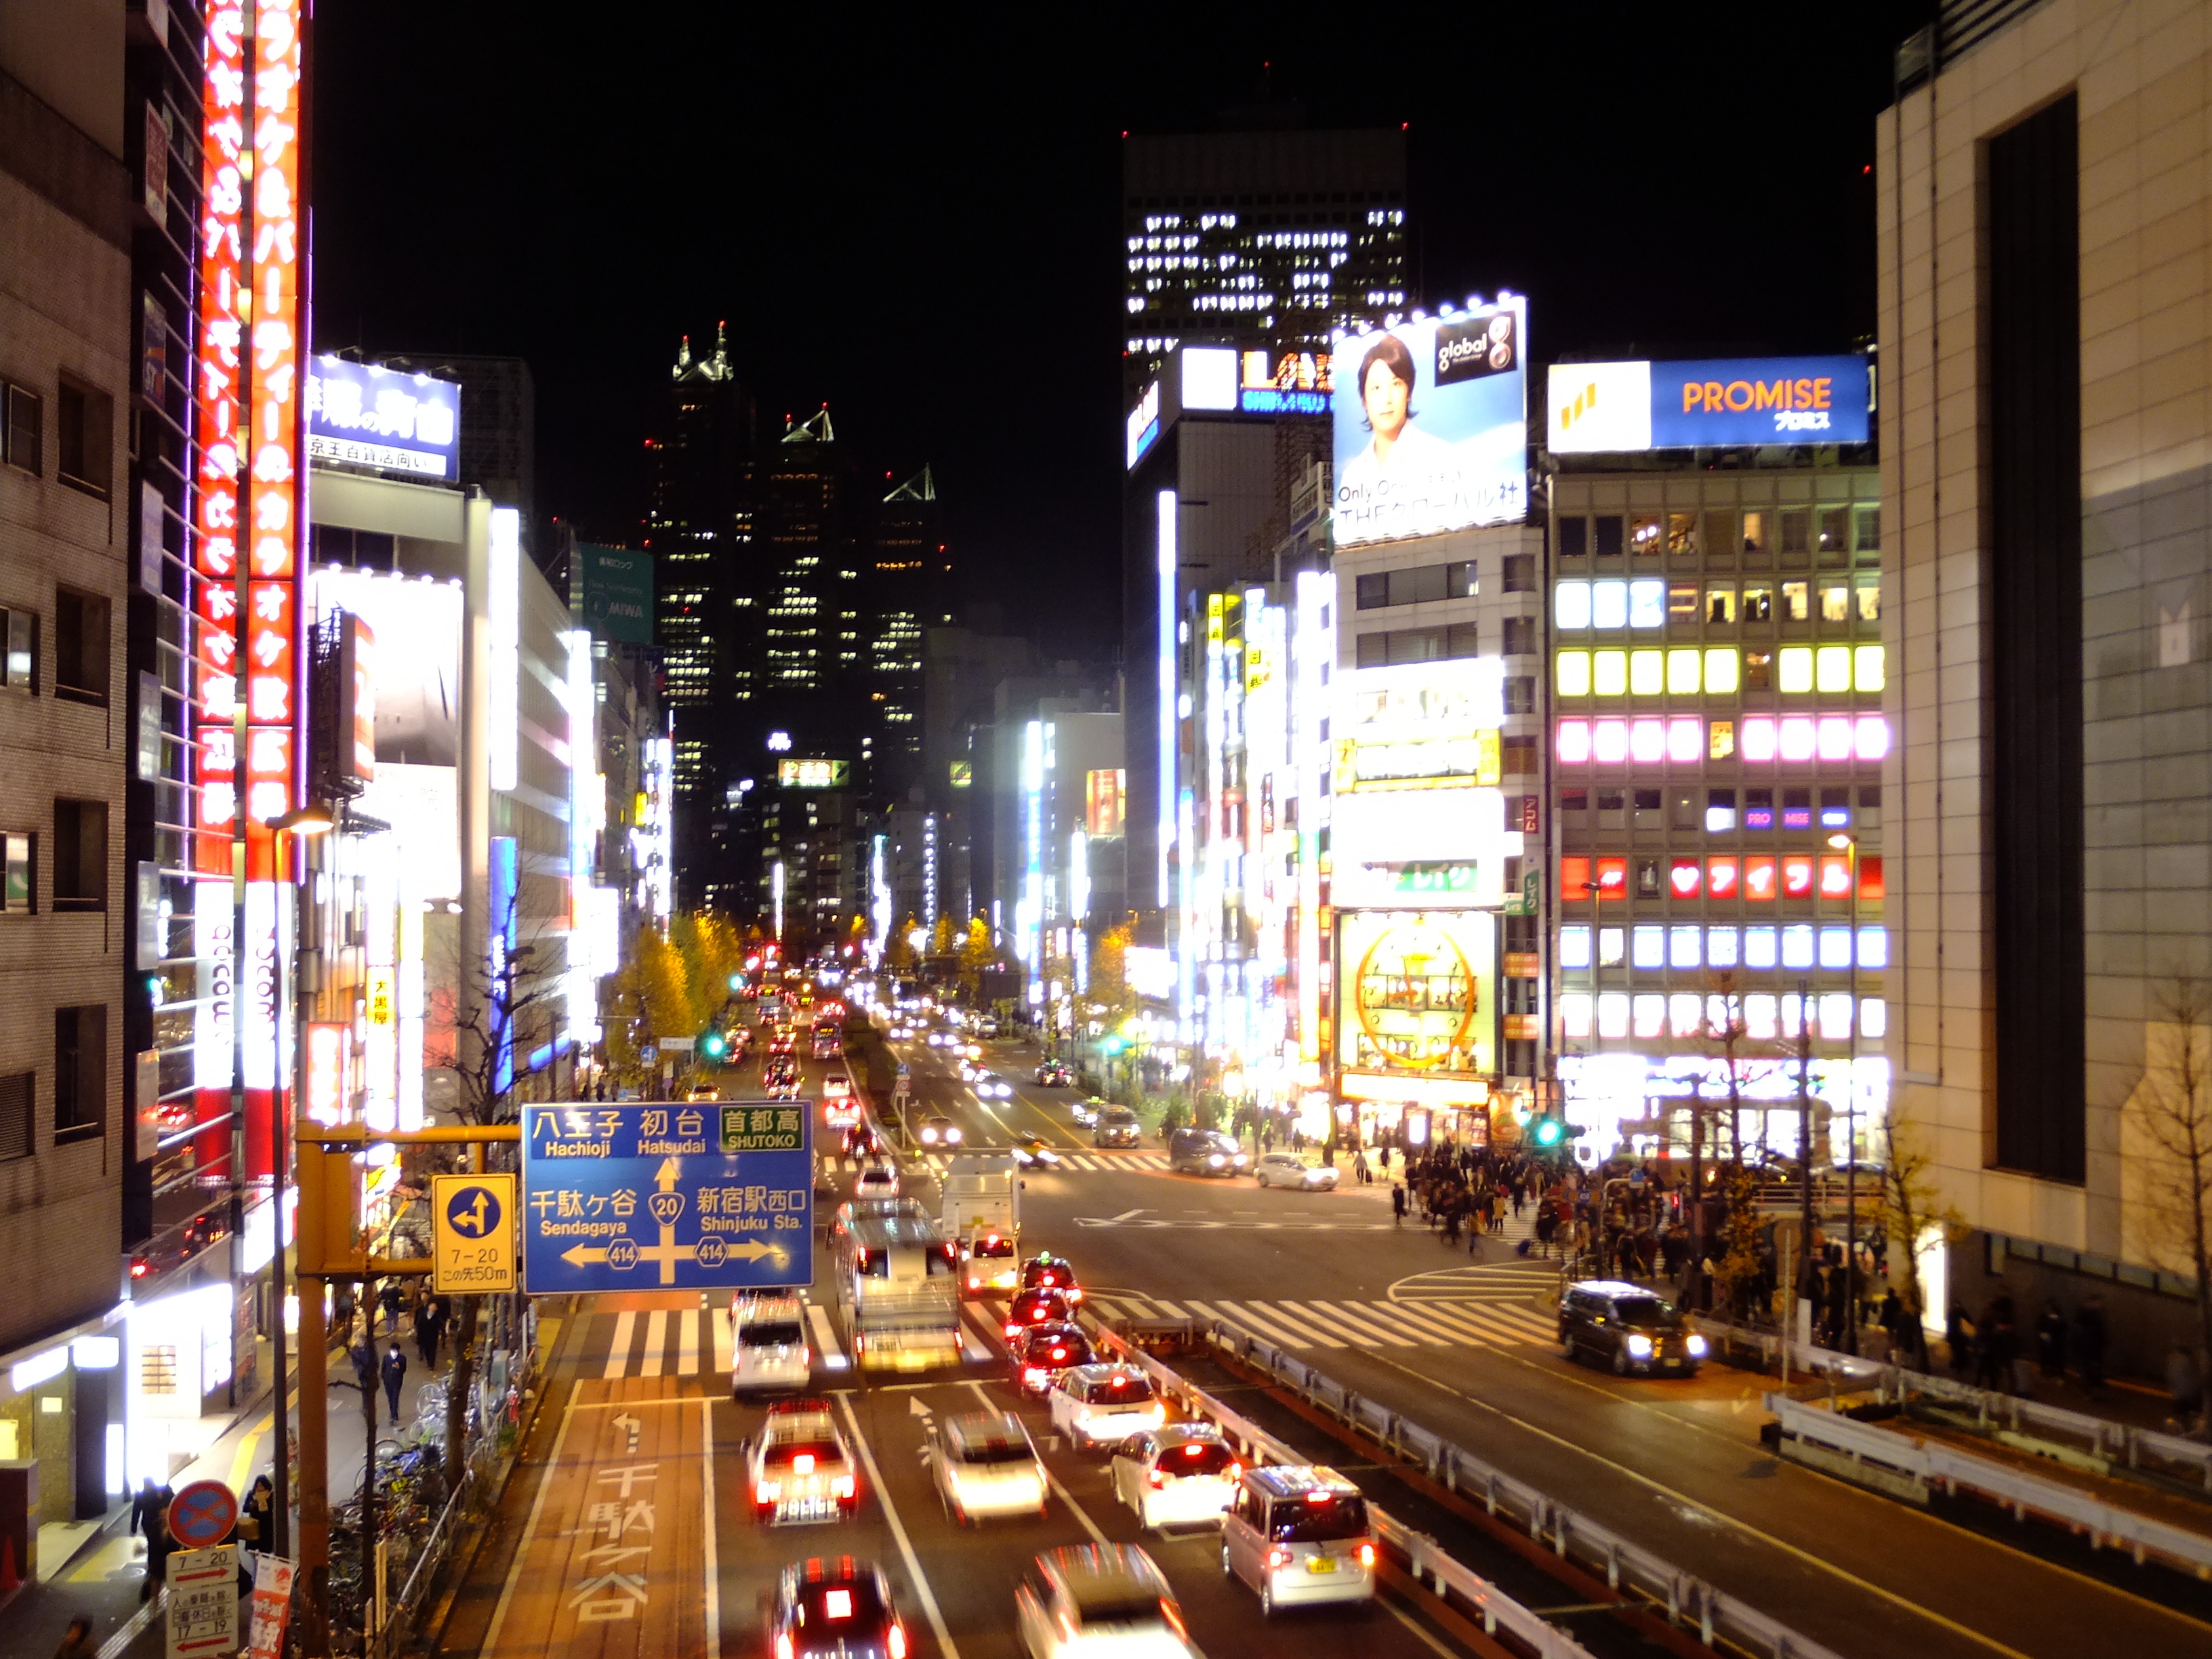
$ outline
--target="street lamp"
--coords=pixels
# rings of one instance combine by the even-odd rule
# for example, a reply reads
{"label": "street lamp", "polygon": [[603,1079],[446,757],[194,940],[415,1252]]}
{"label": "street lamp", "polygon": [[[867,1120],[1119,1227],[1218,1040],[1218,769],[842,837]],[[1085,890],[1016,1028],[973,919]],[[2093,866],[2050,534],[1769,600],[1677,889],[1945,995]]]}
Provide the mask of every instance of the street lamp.
{"label": "street lamp", "polygon": [[1856,1054],[1859,1007],[1856,988],[1858,941],[1857,910],[1858,900],[1857,844],[1854,836],[1841,832],[1828,836],[1828,847],[1846,854],[1849,887],[1850,942],[1849,990],[1850,1000],[1849,1042],[1845,1088],[1847,1115],[1845,1305],[1847,1314],[1844,1352],[1855,1356],[1857,1351],[1859,1316],[1856,1295],[1856,1172],[1857,1153],[1856,1133]]}

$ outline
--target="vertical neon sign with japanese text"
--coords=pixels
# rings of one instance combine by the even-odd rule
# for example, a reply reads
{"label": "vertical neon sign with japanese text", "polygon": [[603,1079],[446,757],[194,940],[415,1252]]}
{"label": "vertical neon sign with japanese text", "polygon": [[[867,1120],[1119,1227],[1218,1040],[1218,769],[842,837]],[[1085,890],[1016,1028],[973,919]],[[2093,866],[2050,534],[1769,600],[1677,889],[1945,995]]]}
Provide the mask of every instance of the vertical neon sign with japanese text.
{"label": "vertical neon sign with japanese text", "polygon": [[244,225],[246,188],[253,165],[247,137],[247,46],[243,6],[219,2],[208,9],[204,100],[203,220],[200,238],[200,326],[194,396],[198,475],[193,546],[195,646],[192,692],[197,744],[194,868],[205,873],[229,877],[237,814],[234,721],[238,646],[236,624],[242,392],[246,373]]}
{"label": "vertical neon sign with japanese text", "polygon": [[[247,587],[243,667],[246,701],[246,815],[250,826],[272,823],[295,806],[300,740],[301,641],[299,605],[300,515],[305,504],[301,467],[301,255],[304,250],[301,196],[301,0],[260,0],[251,49],[253,63],[249,319],[252,360],[246,454]],[[248,827],[248,879],[276,879],[274,836]]]}

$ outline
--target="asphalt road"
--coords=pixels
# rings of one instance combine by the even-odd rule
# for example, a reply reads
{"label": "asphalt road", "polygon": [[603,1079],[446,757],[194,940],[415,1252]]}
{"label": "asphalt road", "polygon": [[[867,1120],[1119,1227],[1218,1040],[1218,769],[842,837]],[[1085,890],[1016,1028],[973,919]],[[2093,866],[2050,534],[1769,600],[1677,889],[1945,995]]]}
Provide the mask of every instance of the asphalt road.
{"label": "asphalt road", "polygon": [[1694,1379],[1626,1379],[1561,1358],[1547,1342],[1558,1279],[1492,1240],[1471,1257],[1413,1224],[1394,1226],[1385,1187],[1346,1182],[1332,1194],[1257,1190],[1253,1182],[1178,1176],[1086,1156],[1089,1137],[1069,1120],[1072,1091],[1033,1087],[1034,1051],[988,1044],[986,1060],[1017,1087],[1013,1100],[980,1103],[933,1048],[908,1044],[918,1101],[961,1121],[972,1140],[1032,1133],[1068,1150],[1068,1166],[1025,1177],[1024,1249],[1048,1247],[1069,1255],[1103,1308],[1224,1316],[1287,1347],[1372,1398],[1624,1533],[1844,1655],[2073,1659],[2087,1654],[2212,1654],[2212,1629],[2199,1589],[2166,1571],[2103,1558],[2071,1565],[2041,1537],[1920,1511],[1779,1460],[1759,1442],[1765,1379],[1713,1364]]}

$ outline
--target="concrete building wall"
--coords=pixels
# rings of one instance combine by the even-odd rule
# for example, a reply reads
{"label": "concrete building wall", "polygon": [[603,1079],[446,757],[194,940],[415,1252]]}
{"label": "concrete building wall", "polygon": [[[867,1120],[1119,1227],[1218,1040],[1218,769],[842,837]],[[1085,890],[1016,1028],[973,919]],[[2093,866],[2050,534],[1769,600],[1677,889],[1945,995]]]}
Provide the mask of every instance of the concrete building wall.
{"label": "concrete building wall", "polygon": [[[2054,0],[2030,9],[1911,92],[1878,122],[1882,495],[1895,550],[1885,556],[1885,610],[1893,622],[1887,707],[1900,736],[1886,774],[1900,823],[1892,832],[1891,924],[1902,938],[1890,1050],[1903,1086],[1898,1105],[1933,1152],[1944,1197],[1983,1231],[2158,1266],[2172,1253],[2136,1197],[2148,1160],[2123,1123],[2177,981],[2212,970],[2212,15],[2190,0]],[[2078,1182],[1999,1167],[1993,895],[1991,599],[2017,550],[1994,544],[1988,452],[1993,415],[1990,370],[1990,161],[1991,143],[2071,94],[2078,109],[2082,884],[2085,1159]]]}
{"label": "concrete building wall", "polygon": [[[50,18],[14,16],[0,36],[0,89],[9,104],[0,158],[0,379],[39,399],[41,431],[33,456],[19,436],[0,471],[0,607],[34,620],[38,646],[29,662],[13,665],[0,691],[0,832],[32,837],[32,890],[0,917],[0,1079],[31,1078],[28,1133],[18,1115],[0,1139],[0,1258],[10,1264],[9,1293],[0,1300],[0,1353],[111,1308],[120,1295],[120,1187],[127,1097],[120,1000],[132,961],[136,921],[122,856],[127,731],[124,640],[127,539],[122,499],[128,446],[131,293],[128,250],[95,226],[119,223],[125,183],[121,155],[121,7],[74,6],[70,17],[98,27],[74,40]],[[105,1030],[98,1089],[74,1126],[56,1126],[58,1008],[96,1008]],[[63,376],[107,400],[97,493],[60,478]],[[57,890],[58,801],[88,802],[106,811],[105,834],[83,837],[85,890],[105,896],[68,902]],[[79,687],[63,684],[60,615],[64,590],[106,608],[104,620],[88,623]],[[18,74],[91,128],[88,135],[25,93]],[[40,165],[66,152],[76,163],[59,175]]]}

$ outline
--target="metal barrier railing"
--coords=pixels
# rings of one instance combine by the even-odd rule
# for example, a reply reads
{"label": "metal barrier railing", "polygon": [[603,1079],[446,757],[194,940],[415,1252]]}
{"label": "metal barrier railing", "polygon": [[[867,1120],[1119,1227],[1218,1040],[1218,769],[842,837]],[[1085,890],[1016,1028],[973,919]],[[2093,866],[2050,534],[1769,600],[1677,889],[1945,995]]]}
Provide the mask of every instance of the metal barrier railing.
{"label": "metal barrier railing", "polygon": [[2111,1504],[2078,1488],[1963,1451],[1939,1442],[1917,1439],[1770,1391],[1763,1399],[1778,1421],[1782,1433],[1954,1492],[1962,1486],[1995,1498],[2022,1518],[2030,1510],[2087,1534],[2094,1548],[2122,1544],[2130,1549],[2138,1565],[2151,1558],[2203,1577],[2212,1577],[2212,1539]]}
{"label": "metal barrier railing", "polygon": [[[1300,1399],[1369,1436],[1441,1485],[1517,1527],[1569,1563],[1604,1576],[1608,1587],[1639,1596],[1674,1625],[1692,1626],[1707,1647],[1721,1642],[1775,1659],[1838,1659],[1832,1650],[1798,1634],[1781,1621],[1696,1578],[1656,1554],[1258,1338],[1223,1322],[1193,1322],[1188,1328],[1285,1386]],[[1487,1631],[1503,1628],[1547,1656],[1586,1654],[1579,1644],[1441,1550],[1435,1541],[1391,1519],[1377,1530],[1390,1547],[1407,1558],[1410,1570],[1449,1588],[1480,1612]],[[1306,1461],[1117,1334],[1103,1334],[1161,1385],[1247,1448],[1280,1462]]]}

